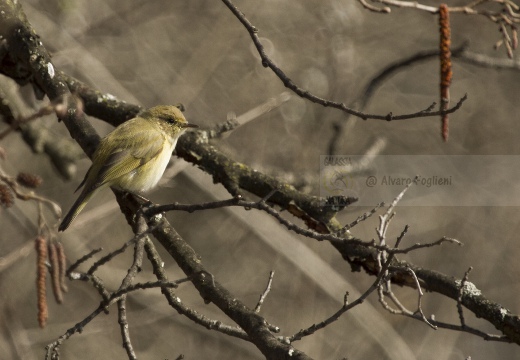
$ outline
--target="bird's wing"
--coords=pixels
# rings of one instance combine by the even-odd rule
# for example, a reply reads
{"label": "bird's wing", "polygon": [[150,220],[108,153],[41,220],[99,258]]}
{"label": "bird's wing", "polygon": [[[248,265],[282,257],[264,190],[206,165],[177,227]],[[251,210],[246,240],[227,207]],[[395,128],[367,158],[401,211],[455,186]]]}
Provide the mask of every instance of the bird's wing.
{"label": "bird's wing", "polygon": [[[156,157],[160,154],[164,145],[164,138],[160,133],[153,131],[147,131],[139,134],[139,136],[134,138],[129,145],[126,138],[126,147],[115,147],[115,151],[110,154],[105,161],[99,171],[96,177],[97,181],[93,185],[94,189],[108,182],[108,179],[115,179],[136,170],[140,167]],[[109,140],[112,140],[121,143],[120,137],[115,137]]]}
{"label": "bird's wing", "polygon": [[91,165],[84,177],[84,178],[80,184],[79,185],[74,192],[77,192],[80,188],[84,186],[87,181],[87,180],[89,176],[89,174],[92,170],[92,165]]}

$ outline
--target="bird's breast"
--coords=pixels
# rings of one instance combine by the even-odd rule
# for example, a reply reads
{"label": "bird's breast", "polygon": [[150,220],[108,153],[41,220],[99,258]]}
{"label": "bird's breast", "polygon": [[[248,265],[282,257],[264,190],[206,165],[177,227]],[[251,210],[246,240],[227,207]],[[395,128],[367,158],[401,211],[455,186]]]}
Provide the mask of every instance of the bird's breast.
{"label": "bird's breast", "polygon": [[155,187],[161,178],[168,164],[175,146],[176,142],[165,141],[165,143],[161,151],[147,162],[137,168],[122,176],[120,180],[120,183],[123,188],[128,191],[137,193],[146,192]]}

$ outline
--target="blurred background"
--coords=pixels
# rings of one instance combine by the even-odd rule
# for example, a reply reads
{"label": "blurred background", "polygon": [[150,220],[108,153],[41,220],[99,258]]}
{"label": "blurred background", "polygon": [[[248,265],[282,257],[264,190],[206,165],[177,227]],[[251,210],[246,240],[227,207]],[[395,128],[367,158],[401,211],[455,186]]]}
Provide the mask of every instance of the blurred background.
{"label": "blurred background", "polygon": [[[231,117],[251,119],[214,145],[234,159],[282,179],[311,194],[319,195],[319,155],[326,155],[337,126],[342,128],[336,147],[337,154],[364,154],[375,147],[384,155],[518,155],[520,71],[480,67],[455,60],[451,91],[452,105],[467,92],[468,100],[451,118],[449,143],[441,141],[439,117],[390,122],[354,119],[337,110],[310,103],[289,92],[270,70],[263,68],[248,33],[221,1],[26,0],[21,2],[30,22],[53,57],[55,67],[102,91],[130,103],[146,106],[183,102],[187,121],[209,128]],[[236,296],[253,309],[267,282],[270,270],[275,270],[274,284],[261,313],[270,323],[280,327],[286,337],[329,316],[341,307],[345,290],[351,293],[351,301],[375,280],[362,273],[352,273],[349,266],[329,244],[291,234],[266,215],[241,209],[220,209],[190,214],[176,213],[168,215],[173,225],[201,256],[206,268]],[[368,82],[389,64],[421,51],[437,49],[439,39],[437,17],[421,11],[397,8],[385,15],[367,11],[356,1],[334,0],[267,0],[263,1],[239,0],[235,3],[258,29],[268,55],[291,79],[315,95],[356,106]],[[470,265],[474,267],[470,279],[488,298],[519,314],[518,207],[399,206],[387,237],[395,240],[407,223],[411,228],[402,245],[432,241],[447,236],[461,240],[465,247],[445,245],[401,256],[416,265],[461,278]],[[34,240],[37,233],[36,204],[17,201],[13,208],[0,210],[0,351],[5,359],[44,359],[44,347],[94,310],[100,302],[97,292],[87,283],[71,282],[64,304],[56,306],[49,292],[50,315],[47,327],[41,330],[37,323]],[[434,359],[438,360],[512,358],[520,357],[517,345],[489,342],[468,334],[428,328],[424,323],[393,315],[381,308],[375,295],[320,332],[293,344],[315,359]],[[174,359],[182,353],[186,359],[263,359],[253,345],[195,325],[169,308],[159,289],[133,293],[128,300],[128,319],[134,348],[140,359]],[[133,237],[109,190],[95,197],[67,232],[59,234],[71,263],[94,248],[112,251]],[[403,114],[423,110],[439,98],[439,62],[435,59],[402,69],[383,83],[367,105],[366,112]],[[39,174],[45,180],[38,192],[68,209],[76,196],[72,195],[90,164],[86,157],[77,162],[76,175],[69,181],[59,175],[45,154],[34,154],[17,132],[0,141],[8,156],[0,164],[4,172],[14,175],[21,171]],[[214,185],[210,176],[174,156],[163,185],[149,195],[152,201],[163,204],[170,202],[194,203],[228,198],[221,185]],[[60,347],[63,359],[126,358],[114,307],[109,315],[101,315]],[[505,49],[493,50],[493,46],[501,37],[497,26],[482,16],[451,14],[453,46],[469,41],[471,51],[506,59]],[[422,299],[425,313],[443,321],[458,323],[456,303],[431,293]],[[129,250],[98,271],[108,287],[118,288],[133,257]],[[230,324],[215,306],[205,304],[187,283],[176,292],[183,302],[206,315]],[[31,113],[42,104],[35,100],[30,87],[19,90],[10,80],[0,76],[0,85],[21,97],[19,113]],[[355,227],[351,234],[368,241],[376,237],[377,216]],[[69,136],[64,126],[51,116],[40,120],[50,136],[63,140]],[[370,207],[348,207],[337,218],[344,224],[351,222]],[[416,309],[417,292],[399,288],[398,295],[410,308]],[[171,279],[183,277],[177,265],[163,252],[166,268]],[[467,313],[468,324],[493,333],[497,330]],[[500,189],[486,189],[508,193],[518,180],[505,178]],[[111,127],[92,117],[92,123],[103,136]],[[152,280],[151,267],[146,263],[139,279]],[[449,1],[448,6],[461,5],[462,1]]]}

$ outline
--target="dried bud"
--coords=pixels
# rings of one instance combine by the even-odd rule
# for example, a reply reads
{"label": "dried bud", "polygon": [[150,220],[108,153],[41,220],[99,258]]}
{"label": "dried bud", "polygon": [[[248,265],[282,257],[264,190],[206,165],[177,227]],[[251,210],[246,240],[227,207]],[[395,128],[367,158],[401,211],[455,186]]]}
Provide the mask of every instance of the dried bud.
{"label": "dried bud", "polygon": [[0,204],[7,208],[11,207],[14,203],[14,196],[11,189],[6,185],[4,184],[0,184]]}
{"label": "dried bud", "polygon": [[519,44],[518,37],[518,32],[516,27],[514,26],[511,27],[512,35],[512,46],[513,50],[516,50],[518,47],[518,42]]}
{"label": "dried bud", "polygon": [[504,43],[505,45],[507,54],[510,59],[512,59],[514,58],[513,54],[513,50],[512,45],[509,41],[505,41]]}
{"label": "dried bud", "polygon": [[47,248],[46,239],[40,236],[36,238],[35,243],[35,247],[37,255],[37,279],[36,283],[37,287],[38,320],[39,326],[44,329],[48,318],[48,311],[46,295],[46,279],[47,269],[45,263],[47,259]]}
{"label": "dried bud", "polygon": [[61,304],[63,301],[63,296],[60,284],[60,272],[59,268],[60,268],[59,262],[58,251],[55,243],[51,242],[48,247],[49,255],[49,261],[51,265],[50,269],[52,286],[55,299],[58,304]]}
{"label": "dried bud", "polygon": [[[440,86],[441,110],[447,110],[449,106],[450,98],[449,90],[452,78],[452,73],[451,52],[450,48],[451,44],[451,33],[449,17],[449,10],[446,4],[441,4],[439,8],[440,45],[440,53],[441,77]],[[444,114],[441,118],[441,132],[443,140],[447,142],[449,131],[449,119],[448,114]]]}
{"label": "dried bud", "polygon": [[66,284],[66,263],[67,261],[65,251],[62,243],[57,241],[56,246],[59,262],[60,284],[61,289],[63,292],[67,292],[68,288]]}
{"label": "dried bud", "polygon": [[20,172],[17,177],[17,182],[21,185],[28,188],[36,188],[40,186],[42,182],[43,181],[41,177],[37,175],[28,173]]}

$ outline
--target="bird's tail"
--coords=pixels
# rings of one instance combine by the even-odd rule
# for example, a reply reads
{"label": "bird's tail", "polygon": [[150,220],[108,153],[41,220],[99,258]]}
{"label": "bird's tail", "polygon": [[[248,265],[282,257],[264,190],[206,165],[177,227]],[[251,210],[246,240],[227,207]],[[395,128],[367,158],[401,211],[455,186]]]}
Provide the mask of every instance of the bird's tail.
{"label": "bird's tail", "polygon": [[79,214],[93,195],[94,195],[95,191],[91,191],[87,192],[85,188],[64,218],[60,225],[58,229],[59,231],[63,231],[67,229],[72,222]]}

